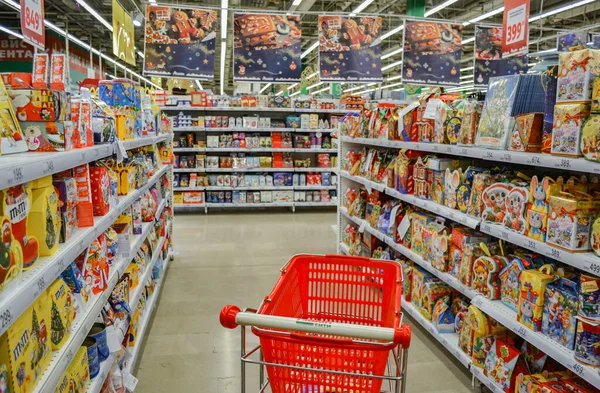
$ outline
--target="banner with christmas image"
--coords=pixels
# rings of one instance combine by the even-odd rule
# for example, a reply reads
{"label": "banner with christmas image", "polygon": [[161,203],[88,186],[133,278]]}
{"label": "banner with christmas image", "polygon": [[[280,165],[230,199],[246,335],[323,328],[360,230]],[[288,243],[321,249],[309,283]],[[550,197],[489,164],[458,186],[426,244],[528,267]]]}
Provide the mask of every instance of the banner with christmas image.
{"label": "banner with christmas image", "polygon": [[578,31],[578,32],[563,34],[558,34],[557,39],[557,50],[560,52],[565,52],[570,50],[570,48],[577,47],[586,47],[588,37],[588,33],[585,31]]}
{"label": "banner with christmas image", "polygon": [[379,82],[383,81],[381,66],[381,46],[380,41],[382,22],[381,17],[319,16],[319,49],[320,81],[327,82],[347,81],[352,82]]}
{"label": "banner with christmas image", "polygon": [[301,77],[302,68],[301,53],[301,29],[299,16],[268,14],[257,14],[235,13],[233,27],[234,31],[233,40],[234,71],[233,76],[234,81],[260,81],[286,83],[298,82]]}
{"label": "banner with christmas image", "polygon": [[135,50],[134,27],[131,15],[123,8],[117,0],[113,0],[112,5],[113,42],[113,54],[130,65],[135,65]]}
{"label": "banner with christmas image", "polygon": [[475,87],[487,87],[489,83],[489,78],[492,77],[509,75],[523,73],[527,73],[527,55],[513,57],[506,59],[502,59],[502,28],[496,27],[491,27],[475,26],[475,45],[473,83]]}
{"label": "banner with christmas image", "polygon": [[218,12],[213,10],[189,9],[177,7],[157,6],[147,6],[146,10],[145,41],[145,54],[144,73],[147,75],[214,80],[214,69],[216,34],[218,23]]}
{"label": "banner with christmas image", "polygon": [[462,26],[458,24],[406,20],[404,34],[404,46],[402,70],[402,81],[407,84],[413,84],[437,86],[459,86],[460,82],[461,49],[462,35]]}

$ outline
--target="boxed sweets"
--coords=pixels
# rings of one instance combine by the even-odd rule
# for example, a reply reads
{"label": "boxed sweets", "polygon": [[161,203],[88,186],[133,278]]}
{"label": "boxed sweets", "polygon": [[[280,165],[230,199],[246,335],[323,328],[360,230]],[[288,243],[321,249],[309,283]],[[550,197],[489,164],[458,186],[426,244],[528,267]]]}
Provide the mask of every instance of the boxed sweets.
{"label": "boxed sweets", "polygon": [[73,130],[71,121],[59,121],[55,122],[49,121],[47,122],[21,122],[21,128],[29,151],[42,152],[50,152],[71,150],[77,146],[73,137]]}
{"label": "boxed sweets", "polygon": [[554,113],[554,121],[552,131],[551,149],[550,153],[556,155],[578,157],[583,155],[580,146],[580,137],[584,124],[590,113],[590,108],[589,104],[561,104],[555,106]]}
{"label": "boxed sweets", "polygon": [[591,101],[592,95],[593,81],[594,77],[600,75],[600,50],[584,49],[582,50],[561,53],[559,56],[559,65],[557,85],[557,103],[574,102],[587,102]]}
{"label": "boxed sweets", "polygon": [[53,254],[58,248],[60,233],[60,227],[61,219],[58,209],[59,201],[59,197],[52,182],[52,175],[36,180],[32,187],[32,196],[30,212],[28,218],[31,223],[27,233],[38,239],[38,250],[40,256],[48,256]]}
{"label": "boxed sweets", "polygon": [[69,105],[70,99],[70,95],[66,92],[43,89],[39,90],[23,89],[18,89],[14,90],[9,90],[8,93],[11,98],[15,112],[19,121],[32,121],[36,122],[63,121],[70,119],[70,110]]}

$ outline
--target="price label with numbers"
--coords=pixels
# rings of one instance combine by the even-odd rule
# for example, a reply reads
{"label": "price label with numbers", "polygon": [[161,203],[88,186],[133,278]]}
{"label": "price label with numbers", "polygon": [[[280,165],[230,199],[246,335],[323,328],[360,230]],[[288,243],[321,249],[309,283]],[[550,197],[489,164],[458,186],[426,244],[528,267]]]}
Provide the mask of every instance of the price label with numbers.
{"label": "price label with numbers", "polygon": [[530,0],[505,0],[504,4],[505,6],[503,18],[502,54],[502,58],[506,58],[526,54],[528,50],[528,23],[530,7]]}
{"label": "price label with numbers", "polygon": [[[23,40],[43,51],[45,47],[44,9],[44,0],[21,0],[21,31],[22,29]],[[39,64],[34,64],[34,77],[35,79],[36,70]],[[46,67],[51,66],[46,63]],[[45,61],[48,61],[46,57]]]}
{"label": "price label with numbers", "polygon": [[0,328],[4,331],[12,324],[14,317],[10,306],[7,306],[6,308],[0,311]]}
{"label": "price label with numbers", "polygon": [[537,156],[533,156],[529,158],[527,162],[532,165],[537,165],[541,164],[541,161],[539,157]]}

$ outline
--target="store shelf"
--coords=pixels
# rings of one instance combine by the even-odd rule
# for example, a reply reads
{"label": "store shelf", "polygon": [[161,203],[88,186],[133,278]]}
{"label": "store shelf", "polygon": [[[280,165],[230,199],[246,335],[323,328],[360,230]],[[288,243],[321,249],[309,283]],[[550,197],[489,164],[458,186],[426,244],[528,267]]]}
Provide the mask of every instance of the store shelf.
{"label": "store shelf", "polygon": [[256,191],[263,190],[294,190],[296,187],[288,186],[269,186],[247,187],[234,187],[236,188],[229,187],[207,186],[205,191],[231,191],[252,190]]}
{"label": "store shelf", "polygon": [[177,192],[196,191],[203,191],[207,188],[203,187],[177,187],[172,189],[174,190],[172,191]]}
{"label": "store shelf", "polygon": [[342,140],[346,142],[370,146],[377,146],[390,148],[407,149],[446,154],[469,158],[481,159],[490,161],[550,168],[590,173],[600,173],[600,163],[589,161],[583,158],[572,158],[556,156],[545,154],[521,152],[501,150],[492,150],[476,147],[414,142],[405,142],[363,138],[353,138],[346,136],[342,136]]}
{"label": "store shelf", "polygon": [[295,190],[336,190],[338,186],[332,185],[332,186],[312,185],[306,185],[304,186],[293,186],[294,191]]}
{"label": "store shelf", "polygon": [[282,202],[260,203],[212,203],[210,202],[205,204],[208,207],[231,208],[254,208],[275,207],[291,207],[295,204],[292,202]]}
{"label": "store shelf", "polygon": [[465,367],[469,369],[471,362],[471,358],[458,347],[458,333],[439,333],[434,325],[423,317],[421,313],[413,306],[411,302],[407,302],[403,296],[402,301],[402,309],[406,312],[423,327],[449,352]]}
{"label": "store shelf", "polygon": [[24,273],[20,279],[5,289],[0,295],[0,335],[4,332],[64,270],[67,266],[119,217],[118,216],[147,190],[160,179],[163,174],[168,170],[169,166],[164,166],[150,179],[146,185],[126,196],[118,197],[118,203],[106,216],[94,217],[94,226],[78,229],[69,241],[60,245],[58,249],[52,256],[39,258],[33,268]]}
{"label": "store shelf", "polygon": [[257,152],[255,153],[264,152],[293,152],[297,149],[291,148],[206,148],[206,152]]}
{"label": "store shelf", "polygon": [[204,203],[202,204],[174,204],[173,208],[175,212],[187,212],[200,211],[200,210],[204,211],[206,206]]}
{"label": "store shelf", "polygon": [[319,167],[315,167],[311,168],[294,168],[294,172],[328,172],[337,173],[338,169],[336,168],[329,167],[325,168]]}
{"label": "store shelf", "polygon": [[128,150],[144,146],[151,145],[165,141],[171,137],[169,133],[156,136],[151,136],[122,141],[122,143],[125,147]]}
{"label": "store shelf", "polygon": [[173,171],[175,173],[199,173],[226,172],[231,173],[244,172],[295,172],[299,173],[306,172],[337,172],[337,168],[174,168]]}
{"label": "store shelf", "polygon": [[468,215],[457,210],[449,208],[429,200],[418,198],[413,195],[404,194],[382,184],[371,181],[358,176],[354,176],[345,171],[341,171],[340,176],[364,185],[370,193],[372,189],[384,192],[388,195],[405,202],[429,211],[457,222],[474,229],[478,226],[482,219]]}
{"label": "store shelf", "polygon": [[337,149],[311,149],[289,148],[174,148],[172,152],[177,153],[204,152],[242,152],[251,153],[274,152],[291,152],[312,154],[323,153],[337,153]]}
{"label": "store shelf", "polygon": [[210,128],[194,126],[190,126],[188,127],[173,127],[173,132],[245,132],[249,133],[254,132],[279,132],[302,133],[316,132],[327,133],[337,132],[338,128],[324,129],[300,128],[274,127],[258,127],[254,128],[244,127],[219,127],[221,128],[213,127]]}
{"label": "store shelf", "polygon": [[276,108],[248,107],[206,107],[184,106],[163,106],[159,108],[164,112],[181,111],[189,111],[212,112],[273,112],[304,113],[314,113],[323,114],[327,113],[340,114],[344,114],[350,112],[358,113],[361,111],[357,109],[327,109],[295,108]]}
{"label": "store shelf", "polygon": [[326,202],[294,202],[294,206],[297,207],[322,207],[337,206],[337,202],[333,201],[330,201]]}
{"label": "store shelf", "polygon": [[517,313],[510,309],[497,299],[493,301],[478,294],[472,301],[474,305],[506,327],[529,342],[555,360],[596,387],[600,389],[600,375],[597,369],[585,365],[575,360],[573,351],[568,349],[544,335],[538,332],[534,332],[517,321]]}
{"label": "store shelf", "polygon": [[115,361],[116,357],[116,353],[112,353],[105,361],[100,364],[100,370],[97,376],[91,380],[85,393],[99,393]]}
{"label": "store shelf", "polygon": [[[146,284],[150,278],[152,274],[153,267],[156,262],[157,261],[162,249],[166,239],[164,236],[160,237],[155,248],[153,252],[151,261],[147,265],[145,269],[143,274],[139,277],[138,284],[129,298],[129,305],[132,312],[137,309],[138,303],[141,297]],[[168,228],[170,224],[168,223],[166,227],[165,233],[168,233]]]}
{"label": "store shelf", "polygon": [[350,255],[349,253],[350,251],[349,246],[341,242],[339,244],[339,249],[342,254],[346,255]]}
{"label": "store shelf", "polygon": [[532,239],[524,235],[512,231],[503,226],[486,222],[482,222],[480,226],[480,231],[511,243],[560,261],[577,268],[586,271],[595,275],[600,275],[600,258],[596,256],[593,252],[573,253],[567,251]]}
{"label": "store shelf", "polygon": [[177,154],[182,153],[193,153],[191,152],[198,153],[205,152],[208,150],[205,148],[199,148],[194,147],[190,148],[173,148],[173,153]]}
{"label": "store shelf", "polygon": [[[118,280],[132,260],[132,256],[125,258],[121,258],[114,264],[115,268],[110,271],[107,287],[103,292],[87,302],[85,309],[79,311],[78,316],[72,327],[71,333],[61,349],[53,352],[51,362],[44,372],[39,382],[33,392],[53,392],[56,387],[59,383],[61,377],[70,364],[101,312]],[[133,238],[132,245],[132,249],[136,252],[129,255],[135,255],[150,232],[152,228],[152,224],[146,222],[143,226],[142,234]]]}

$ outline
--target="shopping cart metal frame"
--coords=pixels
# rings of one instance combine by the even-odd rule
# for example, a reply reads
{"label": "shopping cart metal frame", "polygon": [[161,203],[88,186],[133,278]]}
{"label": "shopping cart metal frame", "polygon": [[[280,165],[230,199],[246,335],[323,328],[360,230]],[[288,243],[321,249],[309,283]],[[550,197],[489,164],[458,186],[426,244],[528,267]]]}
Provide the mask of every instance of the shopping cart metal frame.
{"label": "shopping cart metal frame", "polygon": [[[387,380],[391,391],[395,393],[405,393],[406,389],[406,374],[408,355],[408,348],[403,348],[398,343],[391,351],[387,366],[388,374],[395,369],[395,375],[387,375],[381,376],[322,369],[316,369],[308,367],[293,366],[267,362],[263,360],[262,352],[262,348],[260,344],[248,351],[246,347],[246,325],[241,325],[241,385],[240,393],[246,393],[246,364],[259,365],[259,388],[258,393],[264,393],[269,384],[268,377],[265,381],[265,366],[280,367],[311,372],[320,372],[358,377],[363,377]],[[257,310],[255,309],[246,308],[242,312],[255,314]],[[387,346],[393,342],[381,343],[378,345]],[[250,357],[258,353],[258,360]],[[323,333],[333,333],[329,330]],[[401,322],[403,319],[403,315],[401,312]],[[290,334],[285,332],[281,332],[281,334]],[[372,345],[374,343],[368,342]]]}

